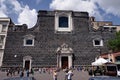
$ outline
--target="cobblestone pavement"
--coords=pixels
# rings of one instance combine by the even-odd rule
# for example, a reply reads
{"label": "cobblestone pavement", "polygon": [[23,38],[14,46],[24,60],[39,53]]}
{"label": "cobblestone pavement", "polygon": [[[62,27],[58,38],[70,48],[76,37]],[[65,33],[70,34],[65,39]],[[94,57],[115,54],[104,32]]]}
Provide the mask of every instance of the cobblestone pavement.
{"label": "cobblestone pavement", "polygon": [[[88,80],[90,76],[88,74],[86,71],[78,71],[74,70],[73,72],[74,76],[73,75],[72,80]],[[42,73],[40,74],[39,72],[35,72],[34,75],[30,74],[30,76],[35,78],[37,80],[53,80],[53,78],[52,73],[48,74],[50,73]],[[58,72],[58,80],[64,80],[65,76],[65,73],[63,71],[59,71],[61,72]],[[12,77],[10,76],[8,77],[6,76],[6,72],[0,72],[0,80],[3,80],[7,78]],[[14,75],[16,76],[12,76],[13,77],[19,77],[19,75]],[[26,76],[25,74],[24,76]]]}

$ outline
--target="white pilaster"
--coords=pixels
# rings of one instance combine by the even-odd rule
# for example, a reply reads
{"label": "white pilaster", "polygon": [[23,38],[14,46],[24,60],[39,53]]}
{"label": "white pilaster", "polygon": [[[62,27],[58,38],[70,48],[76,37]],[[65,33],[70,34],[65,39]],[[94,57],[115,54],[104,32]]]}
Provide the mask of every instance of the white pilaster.
{"label": "white pilaster", "polygon": [[61,60],[62,56],[60,56],[59,60],[60,68],[62,68],[62,58]]}
{"label": "white pilaster", "polygon": [[0,66],[2,66],[3,56],[4,51],[0,51]]}
{"label": "white pilaster", "polygon": [[70,56],[72,55],[68,56],[68,67],[71,68],[72,66],[72,56]]}
{"label": "white pilaster", "polygon": [[30,70],[31,72],[31,70],[32,66],[31,68],[32,60],[30,60],[29,72]]}

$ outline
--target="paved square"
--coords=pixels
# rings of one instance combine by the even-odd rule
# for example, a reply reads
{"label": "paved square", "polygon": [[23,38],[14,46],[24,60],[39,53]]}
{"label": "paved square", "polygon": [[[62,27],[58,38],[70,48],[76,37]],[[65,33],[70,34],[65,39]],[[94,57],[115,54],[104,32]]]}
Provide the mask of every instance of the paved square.
{"label": "paved square", "polygon": [[[73,75],[72,80],[88,80],[90,76],[89,76],[87,71],[79,71],[75,70],[73,71],[74,77]],[[38,72],[35,72],[34,75],[30,74],[30,77],[33,77],[37,80],[53,80],[53,74],[51,73],[49,74],[48,72],[44,73],[39,74],[41,73]],[[19,77],[19,74],[18,76],[16,72],[16,75],[11,77],[11,76],[8,76],[7,78],[6,73],[7,72],[0,72],[0,80],[2,80],[12,77],[11,78],[15,77]],[[58,80],[64,80],[65,78],[65,72],[61,71],[59,72],[58,73]],[[26,72],[24,72],[24,76],[26,77]]]}

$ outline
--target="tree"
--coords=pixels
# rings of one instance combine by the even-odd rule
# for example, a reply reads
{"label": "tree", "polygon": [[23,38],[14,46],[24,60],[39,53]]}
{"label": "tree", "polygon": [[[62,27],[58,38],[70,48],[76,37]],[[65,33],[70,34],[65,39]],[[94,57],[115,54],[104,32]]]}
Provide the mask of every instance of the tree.
{"label": "tree", "polygon": [[120,31],[118,32],[116,32],[116,34],[115,38],[108,41],[108,45],[109,49],[113,50],[115,52],[116,51],[120,51]]}

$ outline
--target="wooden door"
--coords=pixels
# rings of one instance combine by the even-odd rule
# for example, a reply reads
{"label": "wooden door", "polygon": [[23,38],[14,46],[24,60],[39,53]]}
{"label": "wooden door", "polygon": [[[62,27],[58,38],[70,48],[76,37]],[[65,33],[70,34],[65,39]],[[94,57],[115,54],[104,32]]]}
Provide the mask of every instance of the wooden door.
{"label": "wooden door", "polygon": [[62,57],[62,69],[68,68],[68,57]]}
{"label": "wooden door", "polygon": [[25,69],[28,70],[29,70],[30,66],[30,62],[31,61],[27,60],[25,62]]}

